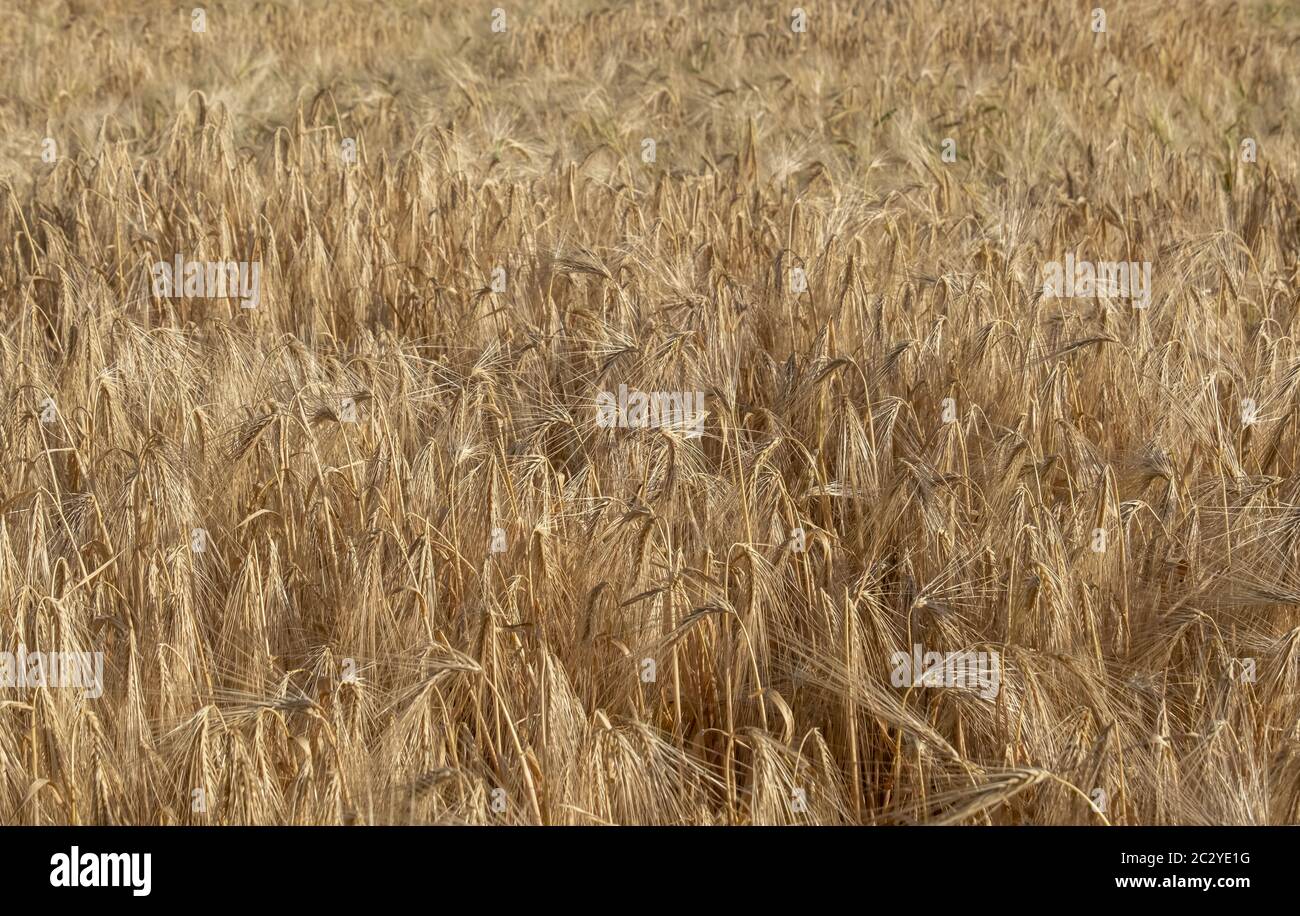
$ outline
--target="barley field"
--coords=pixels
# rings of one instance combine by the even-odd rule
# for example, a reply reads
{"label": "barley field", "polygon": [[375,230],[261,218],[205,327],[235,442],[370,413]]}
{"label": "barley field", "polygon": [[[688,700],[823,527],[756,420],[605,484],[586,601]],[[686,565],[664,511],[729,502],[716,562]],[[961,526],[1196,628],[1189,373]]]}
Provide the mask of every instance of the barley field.
{"label": "barley field", "polygon": [[[1,2],[0,33],[0,824],[59,824],[963,824],[1280,824],[1300,822],[1300,155],[1300,6],[1287,2],[812,0],[805,4],[567,0],[460,2]],[[1043,282],[1062,263],[1067,291]]]}

